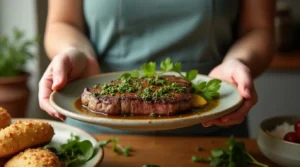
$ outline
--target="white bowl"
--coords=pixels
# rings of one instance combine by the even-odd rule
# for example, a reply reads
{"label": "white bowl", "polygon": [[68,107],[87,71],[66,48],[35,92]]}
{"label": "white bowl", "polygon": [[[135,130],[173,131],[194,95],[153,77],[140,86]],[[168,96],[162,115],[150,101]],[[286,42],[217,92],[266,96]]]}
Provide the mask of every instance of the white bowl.
{"label": "white bowl", "polygon": [[260,128],[257,141],[259,148],[264,155],[268,158],[275,163],[276,163],[285,167],[300,167],[300,144],[296,143],[288,142],[281,139],[268,134],[268,131],[271,131],[276,128],[276,126],[283,124],[285,122],[289,123],[289,124],[293,125],[298,121],[300,120],[300,116],[276,116],[278,117],[273,117],[265,120],[260,124]]}

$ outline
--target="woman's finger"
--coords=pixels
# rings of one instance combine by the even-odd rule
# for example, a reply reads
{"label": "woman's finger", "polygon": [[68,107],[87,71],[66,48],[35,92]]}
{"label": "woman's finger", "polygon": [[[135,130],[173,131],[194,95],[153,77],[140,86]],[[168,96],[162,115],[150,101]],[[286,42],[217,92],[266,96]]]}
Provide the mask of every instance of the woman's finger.
{"label": "woman's finger", "polygon": [[252,101],[250,100],[244,100],[244,101],[241,107],[235,111],[232,112],[222,117],[221,119],[223,122],[227,122],[231,120],[238,119],[242,117],[245,117],[248,113],[252,107],[253,105],[252,106]]}
{"label": "woman's finger", "polygon": [[207,127],[210,126],[214,125],[221,126],[228,126],[240,123],[249,112],[252,107],[256,104],[257,100],[257,95],[255,90],[254,88],[254,93],[252,94],[253,98],[250,100],[245,100],[242,106],[237,110],[224,116],[221,118],[214,120],[206,122],[203,123],[203,125]]}
{"label": "woman's finger", "polygon": [[52,72],[53,82],[52,89],[54,90],[58,90],[65,86],[67,84],[68,80],[68,74],[70,71],[70,64],[69,60],[67,56],[59,55],[57,55],[52,61]]}
{"label": "woman's finger", "polygon": [[56,117],[64,120],[65,118],[65,116],[64,116],[56,111],[57,110],[54,110],[49,101],[50,94],[52,93],[52,89],[51,88],[53,83],[52,78],[52,66],[50,65],[45,72],[39,83],[39,90],[38,95],[40,108],[44,110],[50,115],[53,117]]}
{"label": "woman's finger", "polygon": [[244,67],[239,70],[235,70],[232,75],[233,80],[234,80],[238,87],[238,90],[242,97],[246,99],[250,99],[251,97],[252,90],[253,88],[253,84],[251,76],[250,71],[248,68]]}
{"label": "woman's finger", "polygon": [[241,117],[241,118],[228,121],[229,122],[224,122],[220,119],[217,119],[213,121],[209,122],[202,123],[203,126],[206,127],[215,126],[213,125],[218,126],[228,127],[230,126],[240,124],[243,122],[245,117]]}

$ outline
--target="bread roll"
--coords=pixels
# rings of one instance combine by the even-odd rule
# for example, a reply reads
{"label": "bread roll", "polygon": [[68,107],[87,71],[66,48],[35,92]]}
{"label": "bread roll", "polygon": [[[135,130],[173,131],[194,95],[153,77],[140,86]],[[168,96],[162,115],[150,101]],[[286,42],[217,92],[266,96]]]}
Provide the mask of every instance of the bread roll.
{"label": "bread roll", "polygon": [[61,167],[60,162],[57,156],[53,153],[47,149],[40,148],[32,149],[30,148],[16,155],[6,163],[4,167]]}
{"label": "bread roll", "polygon": [[25,121],[19,121],[13,124],[8,127],[1,130],[0,131],[0,158],[5,157],[11,156],[15,154],[28,148],[38,146],[44,144],[45,144],[51,141],[54,134],[54,130],[52,126],[46,122],[35,120],[29,120]]}
{"label": "bread roll", "polygon": [[10,125],[11,123],[11,117],[9,113],[4,108],[0,107],[0,129],[4,128]]}

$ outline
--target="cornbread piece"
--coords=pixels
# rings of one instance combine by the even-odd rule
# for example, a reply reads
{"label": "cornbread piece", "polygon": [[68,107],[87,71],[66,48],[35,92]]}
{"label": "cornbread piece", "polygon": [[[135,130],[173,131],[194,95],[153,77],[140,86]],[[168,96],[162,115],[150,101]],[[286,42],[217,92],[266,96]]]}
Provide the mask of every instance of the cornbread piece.
{"label": "cornbread piece", "polygon": [[60,167],[61,165],[59,160],[57,156],[53,153],[47,149],[38,148],[34,149],[32,149],[30,148],[16,155],[6,163],[4,167]]}
{"label": "cornbread piece", "polygon": [[11,117],[9,113],[4,108],[0,107],[0,129],[4,128],[10,125],[11,123]]}
{"label": "cornbread piece", "polygon": [[26,121],[19,121],[0,131],[0,158],[5,157],[11,156],[19,152],[28,148],[38,146],[44,144],[45,144],[51,141],[54,134],[54,130],[52,126],[46,122],[35,120],[28,120]]}
{"label": "cornbread piece", "polygon": [[107,115],[120,115],[118,114],[126,115],[148,115],[152,114],[165,115],[174,115],[177,113],[185,111],[192,107],[192,96],[190,92],[192,88],[192,84],[186,80],[182,78],[174,76],[163,76],[159,77],[152,77],[136,78],[132,77],[126,78],[120,78],[104,84],[99,84],[89,88],[85,88],[81,96],[82,106],[96,113],[101,113]]}

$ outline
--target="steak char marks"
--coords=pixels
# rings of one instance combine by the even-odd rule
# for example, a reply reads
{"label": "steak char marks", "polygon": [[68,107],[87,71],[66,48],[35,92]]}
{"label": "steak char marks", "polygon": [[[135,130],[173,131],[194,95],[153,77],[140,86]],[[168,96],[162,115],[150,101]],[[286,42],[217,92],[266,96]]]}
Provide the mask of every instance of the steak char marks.
{"label": "steak char marks", "polygon": [[191,101],[192,97],[190,93],[192,87],[191,83],[179,77],[173,76],[162,76],[160,77],[146,77],[142,78],[124,77],[105,84],[101,84],[95,85],[91,88],[85,88],[82,94],[81,99],[82,105],[86,108],[94,112],[109,115],[148,115],[152,114],[163,115],[173,115],[177,113],[185,111],[191,108]]}

